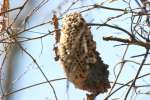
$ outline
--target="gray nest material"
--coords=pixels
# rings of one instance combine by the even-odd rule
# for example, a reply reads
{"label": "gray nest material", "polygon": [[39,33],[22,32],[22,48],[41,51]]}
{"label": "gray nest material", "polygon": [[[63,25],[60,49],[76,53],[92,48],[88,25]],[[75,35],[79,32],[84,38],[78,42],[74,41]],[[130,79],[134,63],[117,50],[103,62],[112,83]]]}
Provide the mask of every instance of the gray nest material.
{"label": "gray nest material", "polygon": [[104,64],[100,57],[98,52],[96,50],[96,43],[93,39],[90,29],[87,25],[87,24],[83,18],[80,13],[71,13],[73,14],[66,15],[62,20],[62,29],[59,43],[58,44],[58,51],[59,59],[62,64],[67,76],[68,80],[72,82],[76,87],[90,92],[91,93],[102,93],[106,92],[109,87],[110,89],[110,84],[108,80],[108,75],[109,73],[107,69],[108,67],[108,65]]}

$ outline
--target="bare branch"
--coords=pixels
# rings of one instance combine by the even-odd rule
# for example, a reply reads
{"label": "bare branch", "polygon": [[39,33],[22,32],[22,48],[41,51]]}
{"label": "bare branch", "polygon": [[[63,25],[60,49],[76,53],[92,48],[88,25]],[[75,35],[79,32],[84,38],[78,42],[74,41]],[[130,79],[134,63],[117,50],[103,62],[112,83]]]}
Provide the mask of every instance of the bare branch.
{"label": "bare branch", "polygon": [[148,42],[146,42],[138,40],[133,40],[120,38],[116,37],[109,36],[107,37],[103,37],[103,40],[108,41],[116,41],[130,44],[131,45],[136,45],[147,48],[150,48],[150,43]]}

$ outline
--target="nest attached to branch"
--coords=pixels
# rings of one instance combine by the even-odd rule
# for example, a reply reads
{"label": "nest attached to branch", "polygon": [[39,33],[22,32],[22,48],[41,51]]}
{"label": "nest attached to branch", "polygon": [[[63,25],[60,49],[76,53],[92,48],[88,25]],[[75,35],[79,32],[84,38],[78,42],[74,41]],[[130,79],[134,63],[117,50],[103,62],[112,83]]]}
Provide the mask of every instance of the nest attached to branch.
{"label": "nest attached to branch", "polygon": [[91,93],[92,94],[97,94],[106,92],[109,87],[110,89],[110,84],[108,80],[108,75],[109,73],[107,69],[108,67],[108,65],[104,64],[102,60],[99,55],[99,54],[96,50],[96,43],[93,39],[90,29],[87,25],[87,24],[83,18],[80,13],[72,13],[70,14],[65,16],[62,20],[62,29],[59,42],[58,45],[58,53],[59,59],[62,64],[67,76],[68,80],[72,82],[75,86],[76,87],[80,89],[85,90]]}

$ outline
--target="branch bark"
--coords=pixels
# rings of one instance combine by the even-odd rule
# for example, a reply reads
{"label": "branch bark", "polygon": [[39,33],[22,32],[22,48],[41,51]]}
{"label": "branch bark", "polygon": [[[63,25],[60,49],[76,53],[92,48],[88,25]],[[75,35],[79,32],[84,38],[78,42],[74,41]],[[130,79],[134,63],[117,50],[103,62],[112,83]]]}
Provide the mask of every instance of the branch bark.
{"label": "branch bark", "polygon": [[125,39],[111,36],[107,36],[102,38],[104,39],[102,40],[109,41],[116,41],[130,44],[131,45],[136,45],[147,48],[150,48],[150,42],[141,41],[136,39],[133,40],[129,39]]}

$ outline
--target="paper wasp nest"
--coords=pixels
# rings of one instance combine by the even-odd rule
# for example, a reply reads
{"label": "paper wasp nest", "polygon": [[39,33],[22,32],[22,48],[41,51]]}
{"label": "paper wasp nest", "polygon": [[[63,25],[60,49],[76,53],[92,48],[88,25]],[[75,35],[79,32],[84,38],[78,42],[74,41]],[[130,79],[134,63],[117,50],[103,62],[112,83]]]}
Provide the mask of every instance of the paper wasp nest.
{"label": "paper wasp nest", "polygon": [[68,80],[72,82],[76,87],[82,89],[82,90],[86,90],[92,93],[102,93],[106,92],[109,87],[110,89],[110,85],[108,79],[108,75],[109,73],[107,69],[108,67],[108,65],[104,64],[100,57],[98,52],[96,50],[96,45],[95,41],[94,41],[90,30],[82,16],[81,17],[80,13],[71,13],[73,14],[66,15],[62,20],[62,25],[63,23],[61,34],[59,43],[58,48],[58,52],[59,58],[63,66],[67,76]]}

